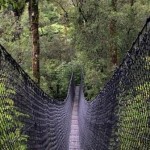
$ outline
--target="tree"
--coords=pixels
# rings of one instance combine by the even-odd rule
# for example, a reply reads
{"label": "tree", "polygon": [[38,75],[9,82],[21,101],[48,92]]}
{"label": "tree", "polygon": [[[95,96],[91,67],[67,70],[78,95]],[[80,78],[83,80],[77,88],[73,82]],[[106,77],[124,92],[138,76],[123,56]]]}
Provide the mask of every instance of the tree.
{"label": "tree", "polygon": [[[115,38],[117,33],[116,29],[117,31],[116,23],[116,19],[112,18],[110,21],[110,40],[111,38],[110,45],[110,49],[111,59],[111,63],[114,67],[115,66],[118,64],[118,52]],[[113,12],[116,12],[117,10],[117,0],[111,0],[111,7]]]}
{"label": "tree", "polygon": [[39,18],[38,1],[36,0],[29,0],[29,17],[31,30],[32,38],[32,68],[33,76],[35,80],[36,83],[40,84],[40,51],[39,34],[39,30],[38,32],[39,24]]}
{"label": "tree", "polygon": [[[30,23],[28,17],[29,17],[27,7],[25,7],[23,13],[18,21],[20,23],[15,23],[14,14],[12,10],[12,6],[16,7],[18,3],[24,2],[25,4],[29,2],[29,0],[2,0],[5,1],[5,5],[3,4],[1,8],[0,18],[1,22],[0,31],[1,35],[0,40],[3,45],[7,48],[12,55],[28,73],[32,76],[34,71],[34,79],[38,82],[40,76],[41,87],[52,96],[56,95],[58,93],[53,91],[60,91],[56,87],[57,84],[64,86],[63,83],[63,79],[61,79],[62,84],[60,82],[59,74],[62,70],[67,72],[69,66],[71,71],[71,64],[82,67],[85,71],[85,77],[86,87],[89,99],[94,97],[99,91],[110,75],[113,72],[115,64],[119,64],[122,60],[127,51],[131,46],[132,43],[137,36],[150,12],[149,5],[150,0],[108,0],[110,1],[102,0],[101,1],[95,0],[48,0],[38,1],[39,14],[39,24],[34,22],[33,21],[31,9],[30,12]],[[31,59],[30,51],[31,47],[33,47],[33,58],[31,63]],[[35,40],[38,36],[38,32],[37,28],[39,28],[40,44],[38,43],[39,39]],[[14,5],[10,4],[9,1],[14,2]],[[32,1],[30,0],[30,7]],[[21,13],[21,10],[17,11]],[[61,89],[67,89],[62,87]],[[32,28],[32,30],[28,30]]]}

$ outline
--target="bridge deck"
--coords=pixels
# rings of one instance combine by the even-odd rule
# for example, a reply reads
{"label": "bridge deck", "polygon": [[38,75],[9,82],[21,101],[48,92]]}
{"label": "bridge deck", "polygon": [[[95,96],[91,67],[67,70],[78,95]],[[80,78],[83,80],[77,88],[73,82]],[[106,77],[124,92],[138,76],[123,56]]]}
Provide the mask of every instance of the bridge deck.
{"label": "bridge deck", "polygon": [[78,118],[78,107],[79,91],[79,86],[77,86],[75,92],[75,97],[73,107],[72,116],[71,125],[71,129],[69,141],[69,150],[80,150],[79,137],[79,133]]}

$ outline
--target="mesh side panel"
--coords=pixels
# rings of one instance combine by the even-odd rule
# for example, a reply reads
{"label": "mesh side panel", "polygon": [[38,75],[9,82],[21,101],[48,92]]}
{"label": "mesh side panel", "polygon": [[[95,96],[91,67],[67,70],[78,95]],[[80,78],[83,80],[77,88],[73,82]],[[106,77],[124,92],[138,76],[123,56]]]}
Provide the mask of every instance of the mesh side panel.
{"label": "mesh side panel", "polygon": [[26,149],[39,150],[67,150],[68,148],[69,133],[70,127],[70,121],[72,109],[72,105],[74,94],[74,86],[73,77],[71,78],[70,85],[68,91],[68,96],[64,102],[58,102],[60,101],[50,99],[29,77],[6,51],[1,45],[0,48],[0,149],[5,150],[22,150]]}
{"label": "mesh side panel", "polygon": [[80,93],[79,116],[80,141],[81,145],[81,149],[86,150],[146,150],[150,149],[150,19],[148,19],[144,27],[136,40],[133,44],[131,49],[128,52],[123,62],[116,70],[113,76],[96,98],[92,102],[87,102],[84,97],[83,88],[83,84],[81,83]]}

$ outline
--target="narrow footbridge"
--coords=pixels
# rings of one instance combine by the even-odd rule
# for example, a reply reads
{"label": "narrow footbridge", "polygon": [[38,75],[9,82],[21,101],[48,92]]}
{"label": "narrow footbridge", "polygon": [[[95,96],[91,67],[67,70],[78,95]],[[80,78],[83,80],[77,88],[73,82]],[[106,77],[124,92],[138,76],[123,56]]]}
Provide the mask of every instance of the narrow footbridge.
{"label": "narrow footbridge", "polygon": [[75,94],[72,113],[71,125],[71,129],[69,141],[69,150],[80,150],[79,135],[79,131],[78,116],[78,108],[79,92],[79,86],[77,86],[75,90]]}
{"label": "narrow footbridge", "polygon": [[24,71],[4,48],[5,47],[0,46],[0,150],[79,150],[150,150],[150,19],[147,19],[146,23],[121,64],[116,70],[111,78],[104,87],[102,91],[91,101],[86,101],[83,88],[84,86],[82,76],[80,86],[75,86],[73,74],[71,77],[66,99],[63,101],[54,100],[44,93]]}

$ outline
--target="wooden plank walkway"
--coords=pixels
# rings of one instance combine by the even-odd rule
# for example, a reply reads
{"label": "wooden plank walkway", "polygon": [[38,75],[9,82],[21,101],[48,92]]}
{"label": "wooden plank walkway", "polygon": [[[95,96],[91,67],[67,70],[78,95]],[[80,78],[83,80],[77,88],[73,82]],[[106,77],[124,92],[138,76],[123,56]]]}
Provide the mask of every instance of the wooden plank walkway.
{"label": "wooden plank walkway", "polygon": [[69,150],[80,150],[79,137],[79,132],[78,117],[78,108],[79,92],[79,86],[76,86],[75,93],[75,97],[73,107],[72,115],[71,126],[71,130],[69,140]]}

